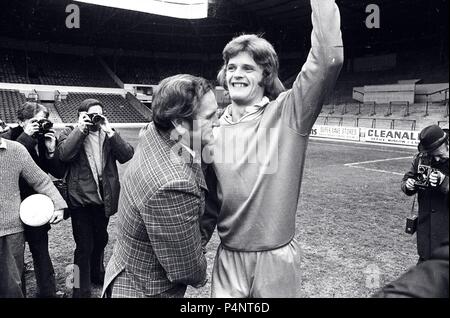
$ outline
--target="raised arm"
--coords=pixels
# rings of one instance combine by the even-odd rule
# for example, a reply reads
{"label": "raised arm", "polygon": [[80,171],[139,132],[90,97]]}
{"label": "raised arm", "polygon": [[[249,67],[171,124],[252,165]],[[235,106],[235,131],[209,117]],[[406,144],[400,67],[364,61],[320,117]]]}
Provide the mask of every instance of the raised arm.
{"label": "raised arm", "polygon": [[162,187],[151,199],[145,206],[145,210],[141,212],[152,247],[160,263],[166,272],[168,278],[172,283],[196,286],[202,285],[206,279],[206,272],[207,262],[202,250],[200,229],[199,222],[199,204],[200,198],[196,193],[195,186],[186,181],[172,181]]}
{"label": "raised arm", "polygon": [[311,38],[311,48],[307,60],[293,85],[293,89],[285,94],[280,95],[279,100],[283,107],[283,115],[291,128],[303,135],[308,135],[321,110],[326,97],[333,89],[342,66],[344,57],[342,37],[340,29],[340,12],[334,0],[311,0],[313,30]]}

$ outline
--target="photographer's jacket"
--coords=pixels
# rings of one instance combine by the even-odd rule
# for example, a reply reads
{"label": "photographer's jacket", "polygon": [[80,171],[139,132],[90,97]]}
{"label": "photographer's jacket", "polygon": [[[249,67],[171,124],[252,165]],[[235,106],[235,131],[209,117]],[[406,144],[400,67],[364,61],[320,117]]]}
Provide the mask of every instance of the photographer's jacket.
{"label": "photographer's jacket", "polygon": [[417,172],[419,161],[419,156],[416,156],[412,164],[410,171],[406,173],[402,181],[401,187],[403,192],[410,196],[418,193],[419,211],[419,216],[417,234],[418,255],[425,260],[429,259],[432,252],[444,242],[448,238],[449,230],[449,201],[448,197],[449,183],[449,165],[448,160],[440,163],[434,163],[432,167],[437,169],[446,176],[441,185],[435,188],[432,187],[411,191],[406,188],[406,181],[410,178],[414,179],[414,177]]}
{"label": "photographer's jacket", "polygon": [[[66,178],[68,189],[68,201],[69,208],[85,207],[90,205],[97,204],[99,191],[98,182],[95,178],[85,148],[85,140],[88,134],[83,133],[79,128],[67,127],[62,132],[60,136],[57,151],[60,160],[68,164],[68,173]],[[121,138],[117,132],[110,138],[106,135],[101,149],[103,149],[101,179],[101,183],[103,198],[102,198],[105,208],[105,214],[109,217],[117,212],[118,201],[120,189],[119,177],[116,162],[117,161],[122,164],[130,160],[134,154],[134,150],[132,146]]]}

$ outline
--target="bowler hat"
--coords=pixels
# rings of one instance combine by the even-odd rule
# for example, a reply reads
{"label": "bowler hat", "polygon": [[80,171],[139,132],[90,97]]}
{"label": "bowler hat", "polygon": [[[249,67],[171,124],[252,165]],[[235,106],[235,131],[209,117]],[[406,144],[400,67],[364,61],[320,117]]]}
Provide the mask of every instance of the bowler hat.
{"label": "bowler hat", "polygon": [[420,132],[419,137],[420,142],[418,146],[419,152],[424,153],[431,152],[435,150],[441,146],[446,140],[448,138],[446,134],[438,125],[432,125],[425,128]]}

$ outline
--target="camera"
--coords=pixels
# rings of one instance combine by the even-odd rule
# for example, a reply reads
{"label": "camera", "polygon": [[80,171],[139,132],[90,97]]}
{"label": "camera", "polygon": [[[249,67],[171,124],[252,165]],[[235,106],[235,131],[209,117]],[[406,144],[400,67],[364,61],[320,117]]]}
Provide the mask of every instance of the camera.
{"label": "camera", "polygon": [[[427,157],[422,157],[419,162],[417,172],[414,177],[416,184],[415,182],[416,187],[424,189],[430,187],[430,175],[437,171],[437,169],[431,167],[431,161],[432,160]],[[439,179],[438,182],[439,184]]]}
{"label": "camera", "polygon": [[411,234],[411,235],[415,234],[417,230],[418,218],[417,216],[410,216],[412,217],[408,217],[406,221],[406,226],[405,231],[407,234]]}
{"label": "camera", "polygon": [[105,119],[106,118],[102,115],[95,113],[91,113],[93,114],[87,114],[87,115],[90,119],[90,121],[94,124],[98,124],[104,121]]}
{"label": "camera", "polygon": [[9,126],[5,125],[7,124],[5,123],[0,119],[0,133],[5,132],[9,130]]}
{"label": "camera", "polygon": [[41,136],[43,136],[51,130],[53,126],[53,124],[50,120],[46,119],[41,119],[37,121],[39,128],[38,132],[37,132],[32,136],[35,138]]}

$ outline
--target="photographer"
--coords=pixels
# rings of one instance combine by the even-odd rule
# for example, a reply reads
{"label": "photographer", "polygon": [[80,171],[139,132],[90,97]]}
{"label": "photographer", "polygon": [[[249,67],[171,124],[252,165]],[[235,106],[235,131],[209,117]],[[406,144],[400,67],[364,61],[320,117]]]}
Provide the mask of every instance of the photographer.
{"label": "photographer", "polygon": [[92,99],[82,101],[78,109],[78,124],[74,127],[68,127],[61,133],[57,152],[61,160],[69,165],[66,179],[68,188],[68,203],[71,213],[73,235],[76,243],[76,248],[74,254],[74,264],[79,267],[80,283],[79,288],[74,288],[73,297],[89,298],[91,294],[91,282],[102,286],[104,277],[103,253],[108,241],[107,228],[110,216],[117,212],[118,202],[120,189],[119,178],[116,162],[125,163],[133,157],[134,151],[133,147],[119,136],[111,127],[107,119],[103,114],[103,106],[98,100]]}
{"label": "photographer", "polygon": [[[48,173],[57,178],[62,178],[64,174],[64,167],[55,154],[57,142],[55,132],[52,128],[53,124],[48,120],[49,112],[45,106],[34,102],[25,102],[19,109],[17,114],[18,122],[18,126],[10,129],[1,137],[21,143],[27,150],[36,164],[46,173]],[[37,298],[43,298],[56,297],[56,292],[55,275],[48,249],[48,232],[50,229],[50,223],[39,227],[31,227],[24,224],[25,232],[25,238],[28,243],[33,260],[37,286]],[[21,177],[19,183],[21,198],[23,200],[37,192]],[[62,215],[59,215],[58,222],[62,219]]]}
{"label": "photographer", "polygon": [[449,208],[448,193],[449,187],[449,165],[448,161],[449,155],[448,135],[439,126],[433,125],[422,130],[419,136],[419,154],[415,157],[410,170],[403,178],[401,186],[403,192],[409,196],[418,194],[419,212],[417,226],[417,245],[419,257],[419,263],[430,259],[431,252],[439,246],[448,238],[449,228],[448,210]]}

